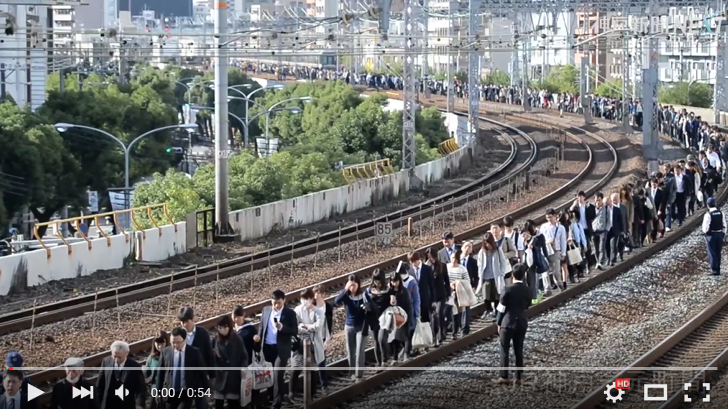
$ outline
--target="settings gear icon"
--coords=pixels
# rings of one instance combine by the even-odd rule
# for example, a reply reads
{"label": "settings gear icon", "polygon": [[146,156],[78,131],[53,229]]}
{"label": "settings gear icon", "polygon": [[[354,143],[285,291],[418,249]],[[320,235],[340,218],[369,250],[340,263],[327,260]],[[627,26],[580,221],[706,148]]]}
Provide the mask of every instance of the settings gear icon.
{"label": "settings gear icon", "polygon": [[[607,400],[612,402],[613,403],[617,403],[617,402],[622,400],[625,390],[621,389],[617,389],[616,388],[616,382],[612,382],[614,383],[608,384],[606,385],[606,389],[604,392],[605,395]],[[612,395],[611,391],[616,389],[618,394],[615,396]]]}

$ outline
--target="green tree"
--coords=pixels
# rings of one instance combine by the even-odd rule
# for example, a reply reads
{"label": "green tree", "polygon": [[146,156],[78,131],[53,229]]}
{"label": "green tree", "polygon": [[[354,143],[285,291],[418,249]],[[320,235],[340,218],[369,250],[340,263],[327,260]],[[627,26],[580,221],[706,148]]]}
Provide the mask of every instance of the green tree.
{"label": "green tree", "polygon": [[504,87],[510,86],[511,82],[511,79],[509,74],[505,72],[499,70],[495,70],[482,78],[481,83],[483,85],[494,85]]}
{"label": "green tree", "polygon": [[[184,173],[169,169],[165,175],[154,173],[152,182],[139,184],[136,188],[132,202],[132,207],[139,207],[153,204],[166,203],[169,215],[175,221],[185,220],[186,215],[208,207],[197,192],[190,176]],[[135,220],[144,228],[151,228],[153,225],[144,211],[135,215]],[[161,210],[154,210],[153,215],[155,221],[165,220],[165,216]]]}
{"label": "green tree", "polygon": [[[177,124],[177,110],[170,104],[171,94],[161,95],[154,89],[163,87],[164,81],[135,82],[129,85],[118,85],[102,78],[90,76],[87,81],[101,85],[90,84],[79,91],[71,75],[64,92],[50,88],[45,104],[36,111],[48,124],[67,123],[87,126],[105,131],[117,137],[126,144],[147,131]],[[81,170],[76,185],[102,192],[111,186],[121,187],[124,183],[124,168],[123,151],[117,143],[101,133],[77,128],[71,128],[61,133],[63,145],[80,164]],[[131,184],[141,177],[168,170],[174,157],[165,151],[171,146],[172,132],[157,132],[136,144],[131,155]]]}
{"label": "green tree", "polygon": [[[74,156],[69,153],[64,146],[63,140],[54,127],[44,123],[39,117],[28,110],[19,108],[13,103],[8,102],[0,105],[0,142],[3,148],[0,154],[0,191],[2,195],[2,206],[0,206],[0,227],[6,227],[7,219],[27,204],[40,223],[50,221],[52,215],[66,205],[77,206],[81,204],[85,191],[85,186],[78,184],[80,173],[80,165]],[[41,228],[41,234],[45,233],[45,228]]]}
{"label": "green tree", "polygon": [[602,83],[597,87],[596,92],[597,95],[609,98],[622,98],[622,79],[616,79],[614,80],[610,80]]}
{"label": "green tree", "polygon": [[679,82],[674,84],[665,86],[660,89],[658,93],[659,102],[663,104],[680,105],[704,108],[710,108],[713,103],[713,91],[709,84],[697,82]]}
{"label": "green tree", "polygon": [[533,85],[538,89],[544,89],[554,93],[569,93],[574,94],[578,93],[578,85],[579,71],[573,64],[554,66],[543,81],[538,81]]}

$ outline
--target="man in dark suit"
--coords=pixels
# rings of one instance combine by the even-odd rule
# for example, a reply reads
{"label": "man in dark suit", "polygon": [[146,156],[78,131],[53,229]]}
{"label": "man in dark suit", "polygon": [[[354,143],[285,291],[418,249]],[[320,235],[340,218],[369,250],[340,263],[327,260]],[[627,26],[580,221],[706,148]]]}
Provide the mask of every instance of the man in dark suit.
{"label": "man in dark suit", "polygon": [[93,386],[89,381],[83,378],[84,370],[83,371],[84,361],[80,358],[68,358],[64,364],[66,372],[66,377],[62,381],[55,384],[52,391],[50,409],[98,409],[98,402],[89,396],[85,397],[78,396],[74,398],[73,391],[75,387],[78,390],[84,389],[90,391]]}
{"label": "man in dark suit", "polygon": [[626,231],[625,224],[625,216],[620,205],[620,198],[618,193],[612,193],[608,207],[608,211],[612,211],[611,216],[612,223],[607,235],[607,240],[610,245],[609,255],[610,265],[613,266],[616,262],[618,254],[621,261],[623,258],[623,243],[622,234]]}
{"label": "man in dark suit", "polygon": [[662,230],[658,228],[661,221],[664,227],[665,211],[665,204],[662,187],[660,186],[659,181],[656,176],[650,179],[650,187],[645,191],[653,205],[652,212],[652,220],[653,228],[650,234],[652,239],[655,240],[658,236],[659,233],[662,237]]}
{"label": "man in dark suit", "polygon": [[27,389],[23,389],[24,379],[23,371],[17,370],[12,370],[6,369],[3,374],[3,378],[2,380],[4,392],[0,397],[0,409],[37,409],[39,406],[37,401],[28,401],[27,396]]}
{"label": "man in dark suit", "polygon": [[454,234],[451,232],[446,232],[442,234],[442,241],[443,247],[438,253],[438,258],[442,263],[447,264],[451,263],[451,258],[452,254],[454,254],[458,247],[454,241]]}
{"label": "man in dark suit", "polygon": [[206,367],[207,365],[198,349],[193,346],[187,344],[186,340],[188,333],[184,328],[178,327],[171,330],[171,345],[161,351],[159,365],[161,369],[157,375],[156,384],[157,390],[174,390],[174,396],[164,397],[158,396],[156,401],[160,404],[164,401],[168,409],[190,409],[197,397],[205,398],[210,392],[208,379],[206,371],[190,369]]}
{"label": "man in dark suit", "polygon": [[593,233],[592,224],[596,216],[596,209],[594,204],[588,202],[586,194],[584,191],[579,191],[577,197],[571,207],[571,210],[577,212],[578,216],[578,221],[584,231],[587,244],[586,252],[588,263],[588,267],[594,267],[597,263],[596,257],[595,257],[591,242]]}
{"label": "man in dark suit", "polygon": [[[95,395],[99,400],[99,409],[139,409],[145,407],[147,389],[144,374],[139,364],[134,359],[128,359],[129,351],[129,345],[122,341],[115,341],[111,346],[111,356],[104,359],[101,364],[102,368],[98,377]],[[115,391],[122,386],[129,392],[122,400],[115,396]]]}
{"label": "man in dark suit", "polygon": [[285,390],[285,369],[291,356],[292,348],[292,337],[298,335],[298,321],[295,311],[285,306],[285,293],[280,290],[275,290],[272,295],[271,306],[265,307],[262,313],[258,334],[254,337],[255,343],[262,342],[262,349],[265,360],[274,366],[274,387],[269,396],[273,402],[273,407],[277,409],[281,407],[284,399],[290,402],[291,400]]}
{"label": "man in dark suit", "polygon": [[[516,361],[516,367],[522,368],[524,364],[523,350],[528,324],[525,312],[532,302],[531,292],[523,281],[528,267],[524,264],[518,264],[514,265],[512,273],[513,284],[507,287],[502,295],[497,309],[498,313],[496,321],[500,338],[500,368],[507,368],[509,364],[509,353],[511,341],[513,343],[514,353]],[[502,369],[499,374],[499,378],[495,379],[494,383],[503,384],[510,383],[508,370]],[[522,370],[516,370],[516,383],[522,383]]]}
{"label": "man in dark suit", "polygon": [[[192,346],[199,350],[203,358],[206,367],[211,368],[216,367],[216,362],[212,348],[210,334],[205,328],[195,325],[195,314],[192,307],[187,306],[181,308],[178,315],[178,319],[181,326],[185,329],[186,333],[185,341],[187,345]],[[208,409],[206,398],[201,396],[195,396],[195,406],[199,409]],[[215,378],[215,371],[210,369],[207,374],[210,379]]]}

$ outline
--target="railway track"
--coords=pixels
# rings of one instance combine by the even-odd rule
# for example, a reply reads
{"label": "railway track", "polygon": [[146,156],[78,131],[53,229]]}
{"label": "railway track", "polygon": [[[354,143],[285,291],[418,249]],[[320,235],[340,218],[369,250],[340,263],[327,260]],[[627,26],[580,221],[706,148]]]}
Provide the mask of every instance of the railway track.
{"label": "railway track", "polygon": [[[538,149],[536,142],[529,136],[513,127],[500,127],[493,120],[481,119],[487,123],[491,123],[511,147],[510,155],[503,163],[487,175],[456,190],[425,201],[420,204],[334,231],[324,233],[319,236],[214,264],[186,269],[176,273],[120,287],[99,292],[0,315],[0,335],[7,334],[109,308],[188,288],[283,263],[324,250],[338,247],[344,244],[375,236],[375,223],[384,222],[392,223],[393,229],[405,227],[410,219],[416,220],[437,215],[477,199],[509,181],[513,176],[526,171],[536,160]],[[524,139],[528,148],[524,155],[513,135],[501,129],[506,129]]]}
{"label": "railway track", "polygon": [[[728,292],[722,297],[699,313],[688,322],[612,378],[606,380],[604,385],[595,389],[585,398],[571,408],[580,409],[606,408],[614,405],[607,400],[606,385],[619,378],[630,378],[630,389],[624,391],[618,404],[619,408],[648,408],[671,409],[691,407],[693,403],[706,402],[706,398],[710,393],[710,384],[728,364]],[[664,396],[665,400],[655,401],[644,401],[646,384],[664,385],[664,390],[657,388],[648,393],[650,397]],[[665,368],[684,368],[680,370],[665,370]],[[611,396],[617,397],[617,390],[611,392]]]}
{"label": "railway track", "polygon": [[[618,162],[616,151],[607,142],[597,140],[597,144],[603,145],[606,149],[601,149],[601,158],[595,158],[593,149],[589,144],[582,142],[588,160],[584,170],[577,175],[565,186],[540,200],[525,206],[512,214],[516,219],[532,215],[532,213],[545,207],[550,207],[556,198],[568,193],[575,189],[579,190],[583,189],[592,192],[599,188],[608,182],[617,170]],[[41,389],[50,390],[54,382],[64,377],[65,373],[59,368],[57,369],[40,371],[30,375],[30,382]],[[367,281],[373,269],[378,268],[388,270],[394,268],[400,260],[405,259],[403,255],[354,272],[352,272]],[[348,274],[324,282],[319,284],[328,292],[328,301],[332,301],[334,296],[343,286],[347,280]],[[612,165],[600,180],[586,180],[590,173],[596,161],[600,159],[609,161],[610,156]],[[151,338],[131,344],[132,359],[143,361],[151,343]],[[458,235],[458,239],[470,238],[480,236],[491,224],[487,223]],[[84,358],[86,367],[98,367],[101,360],[110,354],[106,352]],[[259,313],[265,305],[269,305],[268,300],[249,306],[246,310],[253,313]],[[219,317],[215,317],[198,323],[211,330],[214,326]],[[530,162],[526,160],[510,174],[516,174],[521,171],[524,166],[528,166]],[[299,291],[290,292],[289,302],[296,302]],[[341,361],[332,364],[331,367],[335,374],[336,368],[347,364]],[[41,398],[41,402],[47,402],[49,398],[49,392]],[[537,152],[533,149],[527,156],[535,158]],[[585,136],[581,137],[571,136],[576,140],[590,137]],[[570,201],[561,206],[566,207]]]}

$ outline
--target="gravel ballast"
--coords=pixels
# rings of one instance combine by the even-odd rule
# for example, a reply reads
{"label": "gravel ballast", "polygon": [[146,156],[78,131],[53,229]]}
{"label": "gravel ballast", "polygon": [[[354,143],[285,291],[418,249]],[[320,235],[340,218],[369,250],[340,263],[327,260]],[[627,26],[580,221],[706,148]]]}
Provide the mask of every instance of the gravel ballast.
{"label": "gravel ballast", "polygon": [[160,329],[171,329],[176,323],[175,314],[180,305],[195,305],[198,317],[206,318],[229,312],[237,304],[247,305],[267,299],[269,294],[276,288],[289,292],[342,274],[403,253],[438,240],[442,229],[447,228],[457,233],[491,220],[517,209],[525,203],[537,200],[565,183],[567,179],[560,178],[561,171],[568,175],[580,171],[583,164],[576,162],[564,162],[559,173],[549,178],[539,178],[538,188],[520,197],[518,201],[502,202],[502,194],[494,191],[493,200],[474,202],[438,216],[434,223],[426,218],[414,224],[417,237],[396,239],[390,247],[382,248],[380,244],[375,252],[374,239],[369,239],[343,245],[341,263],[338,259],[339,250],[334,249],[321,252],[316,258],[312,256],[277,265],[271,268],[222,280],[218,283],[212,283],[173,293],[171,297],[161,296],[57,323],[33,329],[34,346],[31,351],[29,343],[30,331],[24,331],[0,337],[0,347],[4,350],[22,350],[27,365],[38,367],[59,365],[69,356],[86,356],[106,350],[112,341],[118,339],[132,342],[152,336]]}
{"label": "gravel ballast", "polygon": [[[390,386],[356,398],[357,403],[345,407],[361,409],[394,405],[448,408],[472,404],[489,408],[526,408],[531,407],[568,408],[619,371],[613,368],[628,365],[722,294],[728,287],[726,276],[709,277],[703,235],[697,230],[646,262],[570,301],[530,321],[525,346],[525,367],[587,368],[611,367],[607,370],[586,369],[581,371],[533,371],[525,373],[526,385],[519,387],[496,386],[490,381],[498,375],[493,371],[474,371],[466,368],[499,366],[499,340],[493,339],[470,348],[440,363],[437,367],[455,367],[453,371],[434,371],[420,372],[396,382]],[[511,366],[515,362],[511,353]]]}

